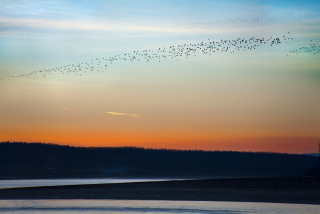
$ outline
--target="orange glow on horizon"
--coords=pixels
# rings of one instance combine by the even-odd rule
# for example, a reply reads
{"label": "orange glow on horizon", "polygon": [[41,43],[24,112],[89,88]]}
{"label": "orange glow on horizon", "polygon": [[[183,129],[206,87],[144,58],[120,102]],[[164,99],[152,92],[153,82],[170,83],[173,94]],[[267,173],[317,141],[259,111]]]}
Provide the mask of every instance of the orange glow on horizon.
{"label": "orange glow on horizon", "polygon": [[5,130],[0,136],[0,141],[32,142],[53,143],[63,145],[86,147],[137,147],[161,149],[196,150],[213,150],[265,152],[295,153],[300,154],[317,152],[319,138],[313,137],[249,137],[251,136],[241,137],[237,136],[231,137],[224,135],[211,135],[208,133],[203,133],[171,132],[139,132],[127,131],[123,132],[117,131],[93,131],[57,130],[53,130],[49,131],[45,130],[39,131],[22,129],[18,132],[15,130]]}

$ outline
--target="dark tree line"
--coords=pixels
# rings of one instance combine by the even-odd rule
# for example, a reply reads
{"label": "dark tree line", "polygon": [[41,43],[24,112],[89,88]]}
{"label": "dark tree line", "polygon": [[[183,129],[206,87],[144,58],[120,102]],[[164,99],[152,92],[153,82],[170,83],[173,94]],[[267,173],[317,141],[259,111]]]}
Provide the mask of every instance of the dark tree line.
{"label": "dark tree line", "polygon": [[4,142],[0,144],[0,177],[4,178],[13,177],[125,177],[206,177],[229,176],[241,177],[252,176],[299,176],[304,174],[306,170],[317,165],[317,158],[312,156],[293,154],[250,152],[218,151],[184,150],[149,149],[130,147],[117,148],[107,147],[78,147],[64,146],[52,144],[15,142]]}
{"label": "dark tree line", "polygon": [[313,166],[307,169],[305,173],[305,175],[310,176],[316,176],[320,177],[320,142],[319,140],[318,147],[318,165]]}

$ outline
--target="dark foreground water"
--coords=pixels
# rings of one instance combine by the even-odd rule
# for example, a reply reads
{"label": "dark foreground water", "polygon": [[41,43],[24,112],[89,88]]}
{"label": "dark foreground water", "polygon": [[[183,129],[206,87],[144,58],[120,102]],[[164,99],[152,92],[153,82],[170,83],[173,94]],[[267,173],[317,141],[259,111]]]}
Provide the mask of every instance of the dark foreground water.
{"label": "dark foreground water", "polygon": [[126,214],[132,213],[139,214],[149,214],[153,213],[162,214],[171,214],[182,213],[186,214],[190,213],[195,214],[206,214],[225,213],[229,214],[238,213],[257,213],[261,214],[274,213],[286,213],[290,214],[311,213],[317,214],[320,213],[320,205],[291,204],[269,203],[239,202],[214,202],[192,201],[162,201],[140,200],[2,200],[0,203],[0,213],[10,213],[14,214],[31,213],[56,213],[60,214],[91,213]]}
{"label": "dark foreground water", "polygon": [[46,186],[51,186],[70,185],[93,184],[101,184],[120,183],[124,183],[143,182],[160,181],[164,181],[175,180],[173,179],[115,179],[108,178],[104,179],[28,179],[6,180],[0,180],[0,189],[7,188],[27,187]]}

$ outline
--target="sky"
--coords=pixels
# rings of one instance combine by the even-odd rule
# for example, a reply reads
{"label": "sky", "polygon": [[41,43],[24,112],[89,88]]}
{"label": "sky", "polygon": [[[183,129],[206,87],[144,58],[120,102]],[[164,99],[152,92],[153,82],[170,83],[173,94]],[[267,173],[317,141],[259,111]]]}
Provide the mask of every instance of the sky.
{"label": "sky", "polygon": [[320,138],[320,3],[316,1],[243,1],[219,1],[199,0],[195,1],[137,0],[97,1],[7,1],[0,1],[0,141],[14,141],[56,143],[61,145],[115,147],[131,146],[150,148],[220,150],[302,153],[317,152]]}

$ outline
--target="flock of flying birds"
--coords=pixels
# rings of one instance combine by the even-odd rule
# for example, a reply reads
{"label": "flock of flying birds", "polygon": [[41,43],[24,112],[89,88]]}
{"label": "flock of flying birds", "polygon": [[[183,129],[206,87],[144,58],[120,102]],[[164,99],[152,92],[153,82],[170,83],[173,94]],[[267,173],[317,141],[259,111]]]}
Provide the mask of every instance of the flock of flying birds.
{"label": "flock of flying birds", "polygon": [[[252,37],[248,39],[244,38],[240,38],[233,40],[227,40],[211,41],[209,38],[207,41],[194,44],[186,44],[161,48],[153,50],[134,51],[130,53],[125,53],[121,55],[116,55],[106,58],[105,57],[92,59],[88,62],[83,62],[76,64],[71,64],[59,67],[39,70],[24,74],[0,77],[0,80],[9,80],[12,78],[31,78],[35,75],[40,75],[45,77],[54,73],[69,74],[73,74],[77,76],[83,76],[84,73],[97,71],[98,72],[106,72],[109,68],[110,65],[117,61],[131,61],[148,62],[156,60],[160,62],[166,59],[171,58],[179,60],[181,58],[196,57],[198,54],[211,55],[215,53],[222,52],[234,53],[237,51],[251,51],[256,49],[263,45],[275,46],[281,44],[281,39],[285,41],[294,39],[289,37],[284,36],[281,38],[258,38]],[[290,53],[297,53],[307,52],[315,54],[319,54],[320,50],[320,46],[316,46],[315,44],[311,44],[310,47],[303,47]]]}
{"label": "flock of flying birds", "polygon": [[[293,51],[290,51],[290,53],[295,53],[297,54],[302,53],[306,53],[319,54],[320,52],[320,46],[316,46],[313,42],[313,44],[308,45],[310,46],[302,47]],[[312,40],[311,41],[312,43]]]}
{"label": "flock of flying birds", "polygon": [[262,24],[260,23],[266,20],[264,17],[259,17],[261,18],[247,18],[227,19],[218,19],[210,21],[194,22],[188,23],[184,25],[180,26],[186,28],[196,29],[200,27],[204,27],[208,28],[217,27],[219,28],[224,27],[240,27],[247,24],[247,25]]}

